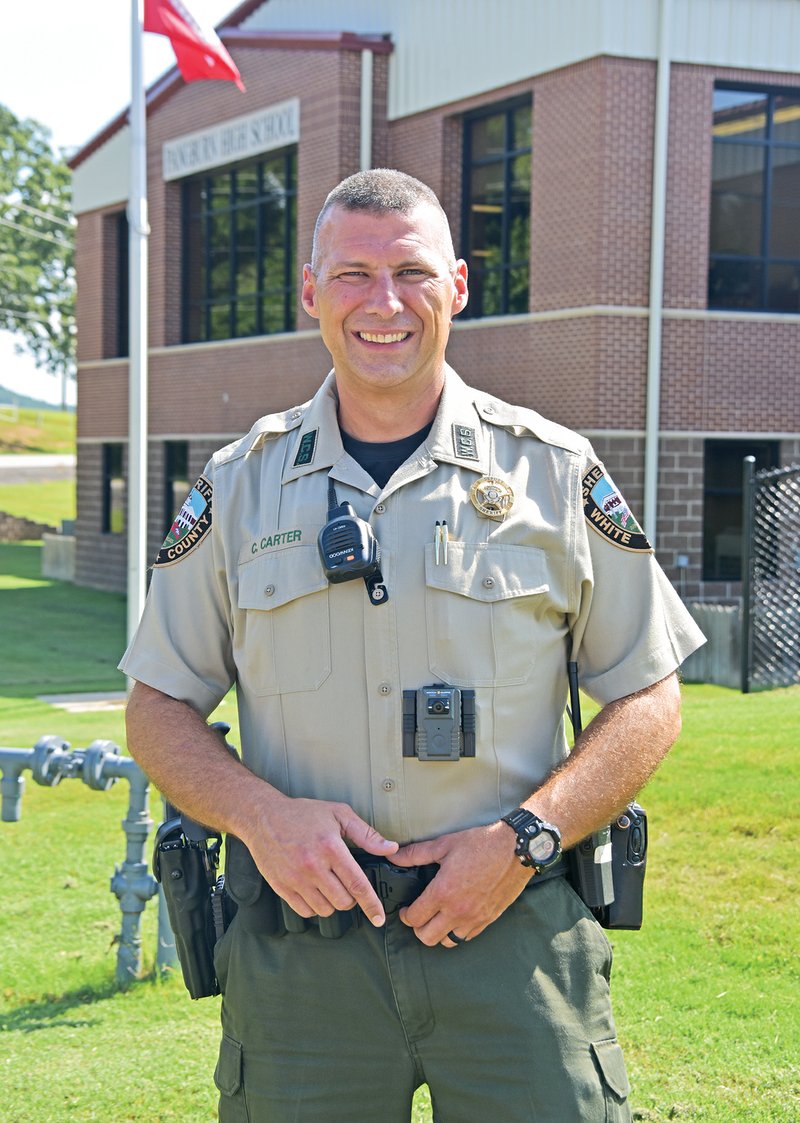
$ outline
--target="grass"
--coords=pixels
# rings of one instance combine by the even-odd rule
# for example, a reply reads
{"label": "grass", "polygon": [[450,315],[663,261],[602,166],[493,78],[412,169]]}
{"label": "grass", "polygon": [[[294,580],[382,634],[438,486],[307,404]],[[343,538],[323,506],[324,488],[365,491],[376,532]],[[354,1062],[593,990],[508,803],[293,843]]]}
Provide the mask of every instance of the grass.
{"label": "grass", "polygon": [[[651,841],[643,931],[613,933],[615,1010],[633,1087],[634,1118],[649,1123],[795,1123],[800,1116],[798,933],[796,890],[800,868],[800,785],[796,760],[800,687],[744,696],[717,686],[686,686],[682,738],[642,797],[650,817]],[[141,927],[145,978],[125,990],[113,985],[119,910],[108,886],[114,865],[124,857],[125,784],[102,795],[71,779],[53,791],[28,781],[20,822],[0,824],[8,873],[0,922],[0,1054],[3,1058],[3,1117],[18,1123],[106,1121],[117,1123],[201,1123],[214,1119],[216,1096],[211,1077],[218,1041],[219,998],[190,1002],[179,979],[155,975],[156,906],[148,904]],[[88,592],[75,628],[67,610],[52,612],[59,583],[37,581],[25,546],[0,554],[0,572],[6,573],[0,604],[15,590],[27,594],[25,617],[31,635],[24,664],[4,655],[0,683],[15,669],[16,683],[0,691],[0,744],[28,748],[44,733],[59,734],[77,748],[103,738],[124,746],[123,712],[68,715],[36,699],[36,693],[50,692],[54,661],[46,649],[35,658],[35,637],[51,639],[82,689],[107,689],[122,645],[122,603],[112,595]],[[432,1112],[423,1090],[415,1101],[413,1123],[428,1123]],[[232,722],[238,742],[231,698],[216,715]],[[64,586],[68,601],[80,591]]]}
{"label": "grass", "polygon": [[53,480],[12,484],[2,484],[2,475],[0,475],[0,511],[21,518],[25,518],[57,528],[63,519],[76,519],[76,489],[74,480]]}
{"label": "grass", "polygon": [[115,668],[125,645],[125,600],[122,595],[97,592],[41,577],[41,546],[37,543],[0,543],[0,601],[3,625],[0,649],[0,696],[22,698],[41,693],[50,694],[97,690],[124,689],[125,679]]}
{"label": "grass", "polygon": [[20,409],[11,415],[13,419],[9,419],[5,410],[0,411],[0,454],[74,453],[76,445],[76,411]]}

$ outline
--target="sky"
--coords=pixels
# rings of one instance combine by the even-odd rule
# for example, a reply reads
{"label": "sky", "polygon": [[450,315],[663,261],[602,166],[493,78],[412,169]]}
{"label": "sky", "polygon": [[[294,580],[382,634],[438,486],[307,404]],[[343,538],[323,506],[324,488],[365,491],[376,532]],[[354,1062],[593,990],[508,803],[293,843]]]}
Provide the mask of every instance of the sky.
{"label": "sky", "polygon": [[[54,149],[65,149],[68,156],[91,139],[130,102],[130,42],[131,0],[26,0],[3,5],[0,51],[0,102],[20,118],[33,118],[51,130]],[[61,378],[37,370],[32,358],[15,355],[15,336],[0,331],[0,386],[54,403],[61,402]],[[168,39],[147,33],[144,37],[143,64],[147,86],[175,63]],[[237,0],[185,0],[186,5],[199,22],[216,25],[238,6]],[[70,389],[73,403],[74,382]]]}

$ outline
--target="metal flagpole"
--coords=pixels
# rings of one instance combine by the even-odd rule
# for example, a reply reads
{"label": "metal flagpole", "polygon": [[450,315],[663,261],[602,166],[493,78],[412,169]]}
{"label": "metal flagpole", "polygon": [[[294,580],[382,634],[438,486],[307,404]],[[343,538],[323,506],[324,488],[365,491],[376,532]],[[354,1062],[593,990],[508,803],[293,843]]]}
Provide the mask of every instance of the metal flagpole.
{"label": "metal flagpole", "polygon": [[[130,180],[127,215],[129,226],[129,390],[127,627],[128,641],[132,639],[142,615],[146,595],[148,402],[148,248],[149,230],[147,200],[146,100],[142,60],[144,0],[131,0],[131,51]],[[157,965],[159,969],[174,966],[177,961],[176,949],[162,890],[159,885]]]}
{"label": "metal flagpole", "polygon": [[146,120],[142,49],[144,0],[131,0],[131,103],[129,123],[130,141],[130,176],[127,214],[129,229],[129,402],[127,631],[129,641],[136,630],[143,610],[146,590],[147,511],[147,413],[148,391],[148,242]]}

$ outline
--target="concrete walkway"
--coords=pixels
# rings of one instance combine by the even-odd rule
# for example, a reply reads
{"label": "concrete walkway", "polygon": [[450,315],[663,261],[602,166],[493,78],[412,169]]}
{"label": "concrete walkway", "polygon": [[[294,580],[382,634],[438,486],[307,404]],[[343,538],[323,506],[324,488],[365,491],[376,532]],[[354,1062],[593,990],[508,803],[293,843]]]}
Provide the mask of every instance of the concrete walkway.
{"label": "concrete walkway", "polygon": [[71,479],[75,477],[76,456],[72,454],[2,454],[0,458],[0,484],[9,484],[62,479]]}
{"label": "concrete walkway", "polygon": [[102,692],[55,695],[42,695],[36,696],[39,700],[71,713],[76,713],[122,709],[126,706],[127,696],[125,692],[115,691],[111,692]]}

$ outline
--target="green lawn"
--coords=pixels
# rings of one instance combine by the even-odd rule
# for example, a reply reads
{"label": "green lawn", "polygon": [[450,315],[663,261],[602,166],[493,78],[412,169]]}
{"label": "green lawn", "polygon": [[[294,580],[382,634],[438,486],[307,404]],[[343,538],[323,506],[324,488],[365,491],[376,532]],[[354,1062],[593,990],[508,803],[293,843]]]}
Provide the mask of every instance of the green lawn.
{"label": "green lawn", "polygon": [[[644,930],[613,934],[615,1013],[633,1084],[634,1118],[651,1123],[796,1123],[800,1116],[800,978],[796,969],[800,924],[796,895],[800,865],[800,783],[797,765],[800,687],[745,696],[719,687],[687,686],[682,738],[642,797],[650,818],[651,840]],[[195,1123],[214,1119],[213,1069],[217,1045],[219,998],[191,1003],[178,979],[155,976],[156,906],[149,903],[141,926],[145,978],[124,991],[113,984],[119,912],[108,882],[126,847],[120,823],[128,806],[126,784],[98,794],[74,779],[48,790],[28,781],[20,823],[0,823],[7,873],[0,922],[0,1056],[4,1059],[2,1117],[20,1123],[73,1121]],[[79,748],[98,738],[125,744],[122,711],[69,715],[36,699],[57,681],[76,689],[111,689],[121,681],[114,667],[124,641],[122,599],[37,579],[28,546],[2,549],[0,605],[17,595],[13,644],[4,626],[0,672],[0,745],[30,748],[43,733],[57,734]],[[429,1100],[418,1095],[413,1123],[430,1121]],[[237,741],[232,699],[216,715],[232,722]]]}
{"label": "green lawn", "polygon": [[74,453],[76,442],[76,412],[71,411],[22,409],[15,411],[5,405],[0,411],[0,454],[43,453]]}
{"label": "green lawn", "polygon": [[0,543],[0,616],[2,620],[2,641],[0,645],[0,696],[20,698],[39,693],[49,694],[82,691],[124,689],[124,678],[115,668],[125,644],[125,600],[122,595],[102,593],[43,578],[41,574],[41,546],[37,543]]}
{"label": "green lawn", "polygon": [[76,489],[74,480],[52,480],[12,484],[3,484],[0,474],[0,511],[21,518],[25,518],[57,528],[63,519],[76,519]]}

